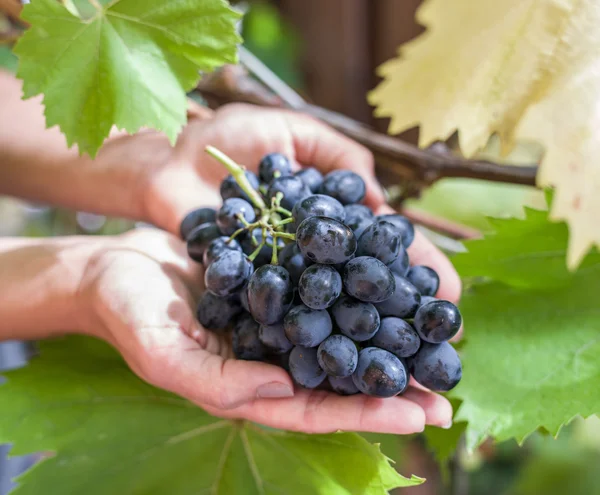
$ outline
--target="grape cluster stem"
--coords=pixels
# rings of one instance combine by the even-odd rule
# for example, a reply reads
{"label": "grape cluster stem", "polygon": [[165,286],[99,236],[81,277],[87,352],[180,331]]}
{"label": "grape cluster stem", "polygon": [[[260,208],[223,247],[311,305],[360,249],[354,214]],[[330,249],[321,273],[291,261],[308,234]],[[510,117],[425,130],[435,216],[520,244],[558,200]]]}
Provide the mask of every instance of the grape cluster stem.
{"label": "grape cluster stem", "polygon": [[[266,243],[267,236],[271,236],[273,240],[273,247],[271,263],[276,265],[278,261],[278,252],[277,241],[280,237],[286,241],[295,241],[296,235],[285,232],[281,229],[286,225],[293,222],[292,212],[282,207],[281,202],[284,196],[280,191],[271,201],[269,208],[258,191],[253,188],[246,176],[244,167],[238,164],[224,153],[212,146],[207,146],[204,151],[224,165],[238,185],[247,195],[259,213],[257,221],[250,223],[240,214],[236,216],[244,226],[236,231],[229,237],[229,243],[243,233],[249,231],[252,235],[252,244],[257,247],[248,257],[252,262],[256,258]],[[255,229],[261,229],[262,240],[259,244],[253,233]]]}

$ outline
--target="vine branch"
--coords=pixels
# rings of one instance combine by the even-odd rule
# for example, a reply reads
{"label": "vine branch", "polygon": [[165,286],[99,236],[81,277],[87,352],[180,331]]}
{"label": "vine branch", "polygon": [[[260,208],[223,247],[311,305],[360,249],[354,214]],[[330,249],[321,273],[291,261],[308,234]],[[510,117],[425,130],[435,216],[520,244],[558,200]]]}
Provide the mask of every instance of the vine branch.
{"label": "vine branch", "polygon": [[534,186],[537,169],[536,165],[520,166],[504,165],[482,160],[469,160],[453,154],[442,142],[428,149],[423,149],[394,137],[388,136],[346,116],[306,102],[267,68],[254,58],[249,59],[247,51],[242,53],[242,61],[251,66],[252,73],[263,82],[252,78],[243,66],[226,66],[202,79],[197,89],[213,108],[231,102],[245,102],[263,106],[286,107],[301,111],[321,120],[371,150],[375,156],[378,167],[378,174],[384,185],[404,184],[405,190],[401,199],[418,195],[422,189],[443,178],[460,177]]}
{"label": "vine branch", "polygon": [[20,0],[0,0],[0,12],[5,14],[13,20],[21,22],[25,24],[20,17],[22,6]]}

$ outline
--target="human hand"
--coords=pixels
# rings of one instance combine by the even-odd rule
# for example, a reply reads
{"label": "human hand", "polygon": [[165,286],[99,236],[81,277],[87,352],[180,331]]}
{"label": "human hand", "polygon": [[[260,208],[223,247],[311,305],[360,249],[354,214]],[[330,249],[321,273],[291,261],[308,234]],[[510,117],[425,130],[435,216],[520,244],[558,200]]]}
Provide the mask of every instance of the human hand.
{"label": "human hand", "polygon": [[[177,235],[181,221],[188,212],[200,206],[217,206],[222,202],[218,192],[220,182],[227,174],[227,170],[204,152],[207,144],[218,148],[237,162],[256,172],[261,158],[268,153],[279,152],[287,156],[297,165],[314,166],[323,173],[338,169],[352,170],[362,176],[367,186],[366,204],[379,214],[393,211],[385,202],[385,196],[375,176],[373,156],[367,149],[310,116],[290,111],[232,103],[216,111],[212,119],[191,121],[184,130],[171,154],[166,158],[159,152],[153,154],[161,159],[156,165],[145,167],[141,178],[144,209],[146,220]],[[437,297],[457,303],[461,292],[461,281],[448,258],[418,231],[409,252],[412,264],[424,264],[436,270],[440,277],[440,286]]]}
{"label": "human hand", "polygon": [[188,399],[214,415],[226,418],[245,419],[277,428],[315,433],[333,432],[337,430],[366,431],[406,434],[422,431],[426,423],[443,427],[451,423],[451,406],[445,398],[416,387],[411,387],[401,396],[383,399],[360,395],[345,397],[323,390],[295,389],[288,373],[275,365],[233,359],[230,343],[226,336],[206,331],[197,322],[193,308],[199,294],[203,289],[201,267],[188,258],[184,242],[171,235],[157,230],[141,229],[124,235],[99,239],[99,247],[89,261],[80,285],[78,306],[85,315],[77,318],[85,327],[83,331],[104,339],[118,349],[134,372],[153,385],[169,390]]}

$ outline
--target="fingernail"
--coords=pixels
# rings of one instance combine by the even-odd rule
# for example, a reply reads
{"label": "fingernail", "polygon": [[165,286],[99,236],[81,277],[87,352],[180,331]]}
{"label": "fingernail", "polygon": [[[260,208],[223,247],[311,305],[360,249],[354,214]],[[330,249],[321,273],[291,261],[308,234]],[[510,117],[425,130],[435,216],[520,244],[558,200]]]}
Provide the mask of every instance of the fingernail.
{"label": "fingernail", "polygon": [[288,385],[284,383],[278,382],[269,382],[271,383],[264,384],[258,387],[256,395],[257,395],[257,398],[282,398],[293,397],[294,393],[293,389]]}
{"label": "fingernail", "polygon": [[448,423],[440,427],[444,429],[449,429],[451,428],[453,424],[452,420],[451,419]]}

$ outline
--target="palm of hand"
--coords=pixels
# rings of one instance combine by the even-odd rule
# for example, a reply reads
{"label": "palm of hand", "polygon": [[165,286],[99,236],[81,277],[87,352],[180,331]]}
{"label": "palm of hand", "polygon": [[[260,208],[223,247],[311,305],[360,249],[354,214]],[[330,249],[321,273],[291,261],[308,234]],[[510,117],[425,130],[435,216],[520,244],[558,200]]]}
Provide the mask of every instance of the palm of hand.
{"label": "palm of hand", "polygon": [[231,347],[226,336],[206,331],[197,324],[193,308],[203,285],[201,268],[187,257],[184,244],[173,236],[159,231],[144,230],[107,240],[107,246],[90,265],[82,286],[82,294],[92,307],[96,318],[90,322],[92,333],[107,340],[120,351],[132,369],[144,380],[185,397],[216,416],[255,421],[272,427],[309,432],[329,432],[341,430],[411,433],[423,430],[425,422],[442,426],[451,421],[451,407],[445,398],[413,386],[401,397],[378,399],[362,395],[344,397],[325,391],[294,390],[288,373],[274,365],[232,359]]}

